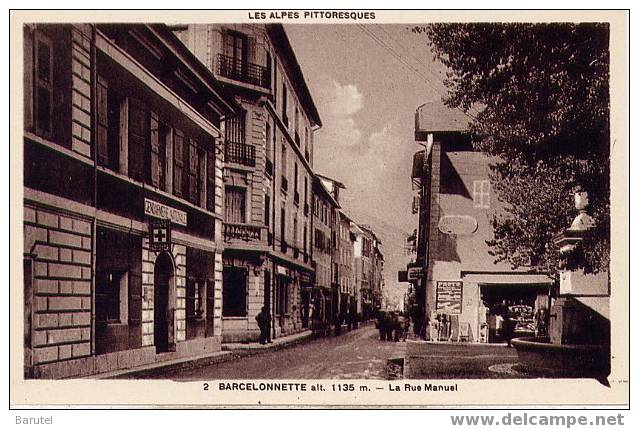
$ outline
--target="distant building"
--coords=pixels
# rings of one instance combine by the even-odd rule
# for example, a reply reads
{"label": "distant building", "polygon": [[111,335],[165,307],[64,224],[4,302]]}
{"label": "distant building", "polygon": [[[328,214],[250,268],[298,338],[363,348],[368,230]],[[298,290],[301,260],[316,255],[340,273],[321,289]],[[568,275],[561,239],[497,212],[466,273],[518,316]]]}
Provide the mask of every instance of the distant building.
{"label": "distant building", "polygon": [[[500,341],[500,318],[495,310],[503,301],[521,315],[517,328],[524,334],[532,329],[532,316],[539,308],[548,308],[550,281],[547,276],[524,269],[514,270],[506,263],[495,264],[486,241],[492,238],[491,216],[501,209],[500,203],[494,194],[489,177],[489,168],[495,159],[474,150],[467,130],[468,118],[460,111],[448,108],[439,103],[428,103],[418,108],[416,114],[415,140],[425,146],[425,150],[417,152],[414,157],[412,178],[416,186],[415,205],[419,217],[416,264],[410,264],[423,275],[412,280],[416,299],[431,322],[445,315],[448,330],[442,334],[447,339],[486,342]],[[441,329],[437,335],[442,339]],[[426,332],[432,336],[436,333]]]}
{"label": "distant building", "polygon": [[222,175],[223,121],[238,108],[210,73],[164,25],[71,25],[29,24],[24,26],[24,227],[25,373],[27,377],[50,378],[78,377],[220,350],[221,337],[222,247]]}
{"label": "distant building", "polygon": [[311,263],[313,160],[313,131],[321,126],[321,121],[283,26],[279,24],[258,25],[252,24],[199,24],[174,27],[175,33],[225,86],[242,108],[242,113],[226,124],[224,150],[224,235],[223,338],[225,342],[257,340],[259,331],[255,317],[263,305],[269,308],[273,318],[272,332],[276,336],[286,335],[308,328],[308,311],[314,273]]}

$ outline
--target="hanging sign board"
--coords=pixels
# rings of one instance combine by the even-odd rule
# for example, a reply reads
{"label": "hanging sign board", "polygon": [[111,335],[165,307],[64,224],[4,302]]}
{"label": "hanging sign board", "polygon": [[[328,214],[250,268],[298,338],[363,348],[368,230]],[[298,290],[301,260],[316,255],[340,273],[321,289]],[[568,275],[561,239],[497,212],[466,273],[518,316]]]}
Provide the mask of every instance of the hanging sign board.
{"label": "hanging sign board", "polygon": [[408,281],[416,280],[420,279],[423,275],[423,267],[409,267],[407,271],[407,277]]}
{"label": "hanging sign board", "polygon": [[149,246],[150,250],[155,252],[166,251],[171,251],[171,221],[167,219],[152,219],[149,224]]}

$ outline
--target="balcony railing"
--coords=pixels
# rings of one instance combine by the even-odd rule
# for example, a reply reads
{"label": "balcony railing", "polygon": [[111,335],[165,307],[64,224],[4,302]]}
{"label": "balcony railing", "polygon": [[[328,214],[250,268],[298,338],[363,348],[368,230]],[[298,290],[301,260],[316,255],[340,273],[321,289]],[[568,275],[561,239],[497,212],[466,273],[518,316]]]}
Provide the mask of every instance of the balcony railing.
{"label": "balcony railing", "polygon": [[257,225],[244,224],[240,223],[230,223],[226,222],[224,225],[224,241],[237,240],[241,240],[246,242],[257,241],[261,241],[261,235],[262,227]]}
{"label": "balcony railing", "polygon": [[225,144],[225,162],[230,162],[244,165],[254,167],[256,166],[255,146],[249,144],[233,142],[227,140]]}
{"label": "balcony railing", "polygon": [[280,249],[282,253],[286,253],[288,248],[286,241],[282,240],[280,245]]}
{"label": "balcony railing", "polygon": [[281,187],[281,188],[284,192],[288,192],[288,181],[286,177],[282,176]]}
{"label": "balcony railing", "polygon": [[268,67],[248,62],[240,58],[236,58],[222,54],[218,54],[218,74],[223,77],[266,88],[270,88],[271,80],[271,74]]}
{"label": "balcony railing", "polygon": [[273,162],[268,158],[266,158],[265,169],[267,174],[271,176],[273,175]]}

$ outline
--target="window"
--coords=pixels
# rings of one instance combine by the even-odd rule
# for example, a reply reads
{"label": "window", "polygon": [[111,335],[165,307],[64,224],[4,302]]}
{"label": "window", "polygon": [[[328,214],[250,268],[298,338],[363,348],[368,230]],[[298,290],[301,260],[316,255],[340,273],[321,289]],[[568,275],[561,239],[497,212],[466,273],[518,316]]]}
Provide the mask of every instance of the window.
{"label": "window", "polygon": [[126,271],[120,270],[98,270],[96,274],[96,320],[100,322],[115,323],[126,323],[128,320],[128,276]]}
{"label": "window", "polygon": [[294,164],[294,203],[299,204],[298,180],[298,165],[296,161]]}
{"label": "window", "polygon": [[224,52],[226,56],[230,57],[232,62],[232,70],[238,77],[243,75],[246,66],[248,47],[247,36],[241,33],[229,30],[226,31],[225,36]]}
{"label": "window", "polygon": [[238,143],[245,143],[245,112],[241,112],[236,116],[227,120],[226,123],[225,135],[227,140],[231,142]]}
{"label": "window", "polygon": [[473,183],[473,199],[474,207],[479,208],[490,208],[490,180],[474,180]]}
{"label": "window", "polygon": [[205,305],[206,285],[206,281],[202,279],[198,279],[188,278],[186,285],[186,315],[187,319],[203,319],[205,316]]}
{"label": "window", "polygon": [[270,230],[270,217],[271,219],[270,212],[270,195],[266,194],[264,196],[264,223]]}
{"label": "window", "polygon": [[298,221],[296,217],[295,217],[293,221],[293,242],[295,247],[298,247]]}
{"label": "window", "polygon": [[286,212],[284,208],[281,208],[280,230],[280,234],[281,240],[282,245],[285,246],[286,240]]}
{"label": "window", "polygon": [[222,309],[222,315],[225,317],[245,317],[247,314],[247,281],[248,273],[246,269],[241,267],[223,266],[223,286]]}
{"label": "window", "polygon": [[285,179],[287,176],[287,150],[285,145],[282,145],[281,156],[281,167],[282,175]]}
{"label": "window", "polygon": [[285,84],[283,82],[282,89],[282,113],[283,121],[286,127],[288,127],[287,106],[287,89]]}
{"label": "window", "polygon": [[276,313],[278,315],[288,314],[289,310],[289,282],[286,277],[282,276],[276,276],[277,290]]}
{"label": "window", "polygon": [[36,132],[46,137],[51,137],[53,122],[52,118],[53,112],[53,46],[51,40],[38,31],[35,40],[35,120]]}
{"label": "window", "polygon": [[227,186],[225,190],[225,221],[232,223],[246,223],[246,189],[238,187]]}

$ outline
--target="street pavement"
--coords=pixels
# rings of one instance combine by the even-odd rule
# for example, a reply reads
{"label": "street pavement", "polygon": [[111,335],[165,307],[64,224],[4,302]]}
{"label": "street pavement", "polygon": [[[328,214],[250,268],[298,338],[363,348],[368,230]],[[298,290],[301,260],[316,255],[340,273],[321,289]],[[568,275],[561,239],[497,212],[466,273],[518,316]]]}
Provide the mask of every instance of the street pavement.
{"label": "street pavement", "polygon": [[527,378],[532,377],[520,369],[515,348],[508,348],[501,344],[488,345],[482,344],[454,343],[432,343],[421,341],[409,341],[406,350],[404,377],[412,379],[461,379],[494,378]]}
{"label": "street pavement", "polygon": [[118,378],[170,379],[187,381],[219,379],[393,379],[401,376],[401,368],[388,362],[392,358],[403,357],[406,342],[379,342],[378,333],[373,324],[368,324],[349,332],[343,332],[341,336],[312,339],[290,347],[277,350],[266,350],[258,354],[243,356],[239,353],[233,355],[233,360],[199,367],[174,369],[162,368],[137,374],[133,373]]}

